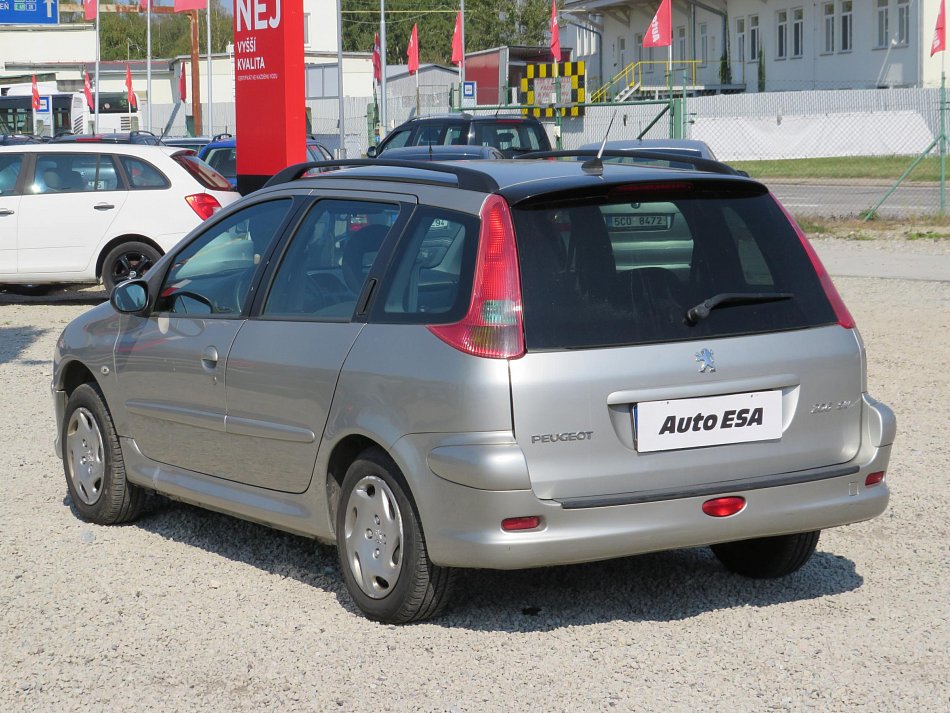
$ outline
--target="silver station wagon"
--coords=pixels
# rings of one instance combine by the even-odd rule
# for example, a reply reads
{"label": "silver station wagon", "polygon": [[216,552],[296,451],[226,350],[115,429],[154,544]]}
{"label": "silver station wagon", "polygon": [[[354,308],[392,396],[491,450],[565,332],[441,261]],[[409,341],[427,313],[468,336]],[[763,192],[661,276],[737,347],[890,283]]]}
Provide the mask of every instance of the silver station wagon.
{"label": "silver station wagon", "polygon": [[890,492],[884,479],[896,427],[892,411],[867,394],[864,349],[852,318],[804,235],[764,186],[717,162],[679,157],[689,168],[532,159],[437,163],[355,161],[293,166],[197,228],[141,279],[121,283],[106,303],[71,322],[56,346],[52,387],[67,488],[78,516],[101,525],[133,520],[149,491],[337,545],[347,589],[359,609],[374,620],[400,624],[435,616],[447,605],[457,568],[515,569],[591,561],[707,544],[727,569],[753,578],[786,576],[809,561],[822,529],[872,518],[885,510]]}

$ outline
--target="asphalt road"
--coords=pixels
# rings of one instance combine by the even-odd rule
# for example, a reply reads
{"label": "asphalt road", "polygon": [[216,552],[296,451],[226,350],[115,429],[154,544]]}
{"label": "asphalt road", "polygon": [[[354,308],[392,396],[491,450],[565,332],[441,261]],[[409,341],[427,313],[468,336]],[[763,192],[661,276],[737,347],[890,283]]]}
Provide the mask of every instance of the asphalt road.
{"label": "asphalt road", "polygon": [[[768,180],[763,181],[792,214],[829,218],[836,217],[859,216],[876,205],[893,186],[893,181],[881,182],[839,182],[783,181]],[[900,185],[877,211],[879,216],[885,218],[903,218],[914,216],[938,214],[940,206],[939,184],[924,184]]]}

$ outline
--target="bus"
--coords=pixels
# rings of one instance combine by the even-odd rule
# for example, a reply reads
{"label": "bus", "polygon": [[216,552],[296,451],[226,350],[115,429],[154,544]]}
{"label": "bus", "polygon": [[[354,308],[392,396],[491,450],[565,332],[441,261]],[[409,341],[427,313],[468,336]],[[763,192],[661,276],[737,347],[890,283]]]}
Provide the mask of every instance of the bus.
{"label": "bus", "polygon": [[[50,126],[50,111],[33,111],[31,85],[27,84],[25,94],[21,86],[11,87],[7,94],[0,96],[0,134],[24,134],[42,136],[56,136],[63,133],[93,133],[95,117],[86,104],[83,92],[41,94],[41,100],[51,104],[52,122]],[[140,115],[138,107],[130,109],[126,92],[100,92],[98,132],[125,132],[138,130],[140,126]]]}

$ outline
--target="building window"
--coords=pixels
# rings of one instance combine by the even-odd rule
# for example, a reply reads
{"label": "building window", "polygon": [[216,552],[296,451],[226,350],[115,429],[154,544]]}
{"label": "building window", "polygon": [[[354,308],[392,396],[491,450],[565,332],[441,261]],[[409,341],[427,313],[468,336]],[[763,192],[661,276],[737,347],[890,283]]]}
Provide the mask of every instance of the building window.
{"label": "building window", "polygon": [[309,31],[310,13],[304,13],[303,16],[304,38],[304,45],[309,45]]}
{"label": "building window", "polygon": [[635,34],[636,52],[636,60],[639,62],[645,60],[645,54],[643,46],[643,34]]}
{"label": "building window", "polygon": [[792,57],[802,57],[804,53],[804,12],[803,8],[795,8],[792,10],[793,16],[793,28]]}
{"label": "building window", "polygon": [[749,57],[750,61],[757,61],[760,47],[759,28],[759,18],[756,14],[749,17]]}
{"label": "building window", "polygon": [[888,6],[889,0],[877,0],[877,36],[876,47],[883,48],[887,46],[889,42],[889,13]]}
{"label": "building window", "polygon": [[824,29],[823,36],[823,53],[834,53],[835,26],[835,9],[833,3],[826,3],[822,6],[823,22]]}
{"label": "building window", "polygon": [[785,59],[787,55],[788,23],[788,14],[787,10],[777,11],[777,16],[776,59]]}
{"label": "building window", "polygon": [[853,17],[852,10],[853,4],[852,0],[842,0],[840,4],[841,20],[840,24],[841,30],[840,52],[850,52],[853,47]]}
{"label": "building window", "polygon": [[706,66],[708,63],[709,52],[707,28],[707,23],[699,23],[700,51],[700,57],[702,66]]}
{"label": "building window", "polygon": [[898,35],[897,39],[899,45],[908,45],[910,38],[910,0],[898,0],[897,10],[898,14]]}
{"label": "building window", "polygon": [[676,32],[677,36],[677,49],[678,59],[683,60],[687,60],[686,41],[686,30],[685,26],[678,27]]}
{"label": "building window", "polygon": [[737,18],[736,23],[736,60],[743,63],[746,59],[745,46],[745,41],[746,37],[745,33],[746,29],[745,18]]}

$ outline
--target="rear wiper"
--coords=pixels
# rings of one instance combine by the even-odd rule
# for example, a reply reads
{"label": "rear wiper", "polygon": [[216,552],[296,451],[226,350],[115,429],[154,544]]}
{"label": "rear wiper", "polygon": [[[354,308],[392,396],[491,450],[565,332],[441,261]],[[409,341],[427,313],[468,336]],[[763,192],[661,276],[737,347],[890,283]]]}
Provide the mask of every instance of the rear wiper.
{"label": "rear wiper", "polygon": [[725,307],[741,305],[772,302],[793,299],[794,293],[767,292],[768,293],[720,293],[706,300],[687,310],[684,320],[687,326],[693,326],[710,315],[711,311],[719,307]]}

